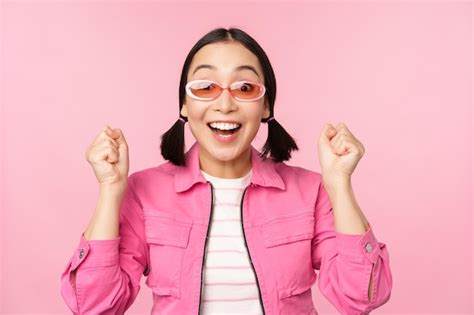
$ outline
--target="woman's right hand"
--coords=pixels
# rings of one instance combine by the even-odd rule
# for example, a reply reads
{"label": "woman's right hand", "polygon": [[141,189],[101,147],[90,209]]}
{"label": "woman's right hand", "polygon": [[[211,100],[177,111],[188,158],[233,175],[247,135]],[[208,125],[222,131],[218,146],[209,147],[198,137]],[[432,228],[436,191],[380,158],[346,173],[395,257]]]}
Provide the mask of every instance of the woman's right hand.
{"label": "woman's right hand", "polygon": [[92,165],[95,175],[101,187],[116,187],[122,190],[126,187],[128,178],[129,166],[129,161],[128,146],[122,132],[119,128],[112,129],[107,125],[98,135],[93,142],[93,143],[88,146],[85,156],[87,161]]}

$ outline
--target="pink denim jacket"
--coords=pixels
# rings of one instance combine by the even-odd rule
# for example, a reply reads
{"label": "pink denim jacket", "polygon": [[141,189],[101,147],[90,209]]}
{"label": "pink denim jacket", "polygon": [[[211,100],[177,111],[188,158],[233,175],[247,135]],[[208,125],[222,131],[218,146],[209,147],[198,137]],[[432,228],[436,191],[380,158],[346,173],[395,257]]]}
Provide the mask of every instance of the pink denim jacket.
{"label": "pink denim jacket", "polygon": [[[319,275],[318,288],[341,314],[365,314],[390,300],[392,277],[389,265],[389,257],[386,245],[376,240],[372,227],[363,235],[340,234],[335,231],[331,203],[322,183],[320,173],[258,157],[259,152],[251,146],[252,175],[249,186],[244,191],[241,204],[242,228],[259,290],[259,296],[266,315],[289,314],[318,314],[313,304],[311,289]],[[200,171],[197,141],[186,153],[186,167],[179,167],[167,162],[158,166],[138,171],[130,175],[120,214],[120,237],[110,240],[85,240],[82,234],[78,246],[61,276],[61,294],[70,310],[76,314],[124,314],[139,294],[141,275],[147,276],[146,283],[153,293],[153,306],[151,314],[172,315],[200,314],[203,266],[212,209],[212,184],[206,181]],[[374,273],[373,295],[369,301],[368,293],[369,281],[372,269]],[[71,273],[77,269],[76,285],[72,284]]]}

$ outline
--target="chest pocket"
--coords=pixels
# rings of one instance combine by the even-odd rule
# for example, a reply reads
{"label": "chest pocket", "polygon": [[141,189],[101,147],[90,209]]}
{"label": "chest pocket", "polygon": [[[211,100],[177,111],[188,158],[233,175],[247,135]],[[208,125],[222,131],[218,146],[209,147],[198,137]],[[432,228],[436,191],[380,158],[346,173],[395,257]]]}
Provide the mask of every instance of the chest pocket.
{"label": "chest pocket", "polygon": [[149,274],[146,283],[152,290],[154,294],[161,295],[169,295],[180,299],[180,289],[182,273],[182,267],[184,254],[189,242],[189,237],[192,226],[192,218],[177,218],[166,213],[155,211],[144,211],[146,239],[149,249],[150,259]]}
{"label": "chest pocket", "polygon": [[[311,210],[273,219],[262,225],[262,234],[268,257],[271,258],[271,263],[274,270],[280,299],[307,292],[312,286],[316,280],[316,275],[312,267],[311,254],[311,242],[314,235],[314,211]],[[305,294],[311,298],[311,294]]]}

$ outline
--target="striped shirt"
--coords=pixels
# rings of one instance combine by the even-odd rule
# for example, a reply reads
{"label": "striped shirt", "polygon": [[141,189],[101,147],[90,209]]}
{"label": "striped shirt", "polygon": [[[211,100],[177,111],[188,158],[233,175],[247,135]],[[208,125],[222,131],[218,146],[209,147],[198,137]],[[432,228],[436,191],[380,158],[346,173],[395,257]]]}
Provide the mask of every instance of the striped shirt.
{"label": "striped shirt", "polygon": [[243,236],[241,216],[241,200],[243,192],[250,182],[252,170],[243,177],[232,179],[221,178],[212,176],[201,170],[205,179],[211,182],[214,188],[213,211],[209,234],[204,270],[202,313],[207,315],[226,314],[262,314],[262,308],[260,303],[258,289]]}

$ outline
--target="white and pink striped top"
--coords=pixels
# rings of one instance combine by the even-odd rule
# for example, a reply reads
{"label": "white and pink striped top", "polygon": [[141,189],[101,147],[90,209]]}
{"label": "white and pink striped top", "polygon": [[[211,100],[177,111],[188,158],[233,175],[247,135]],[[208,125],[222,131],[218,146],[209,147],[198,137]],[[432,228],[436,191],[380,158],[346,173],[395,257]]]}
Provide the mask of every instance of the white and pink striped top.
{"label": "white and pink striped top", "polygon": [[241,217],[241,199],[244,190],[250,182],[252,170],[244,177],[232,179],[221,178],[212,176],[201,170],[204,177],[211,182],[214,188],[213,214],[211,219],[207,251],[207,255],[205,260],[203,284],[202,314],[210,315],[225,314],[263,314],[259,298],[258,289],[243,236]]}

